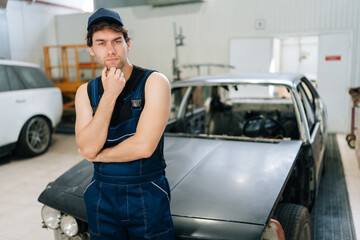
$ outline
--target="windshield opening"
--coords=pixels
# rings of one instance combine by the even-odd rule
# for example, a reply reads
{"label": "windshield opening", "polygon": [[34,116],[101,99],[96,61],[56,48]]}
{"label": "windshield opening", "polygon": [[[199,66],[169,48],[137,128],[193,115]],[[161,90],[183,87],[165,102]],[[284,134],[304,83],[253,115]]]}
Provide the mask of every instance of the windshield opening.
{"label": "windshield opening", "polygon": [[198,135],[204,137],[204,135],[212,136],[235,137],[266,138],[271,139],[299,139],[299,133],[293,100],[290,93],[291,92],[286,86],[272,85],[256,85],[252,84],[242,85],[228,85],[204,86],[195,86],[175,88],[172,91],[172,105],[170,117],[166,132],[172,133]]}

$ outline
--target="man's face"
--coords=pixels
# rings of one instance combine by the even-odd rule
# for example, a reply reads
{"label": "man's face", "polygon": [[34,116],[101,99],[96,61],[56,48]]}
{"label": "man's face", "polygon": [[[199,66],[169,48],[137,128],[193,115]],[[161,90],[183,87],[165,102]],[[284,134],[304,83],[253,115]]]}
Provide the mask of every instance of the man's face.
{"label": "man's face", "polygon": [[114,30],[107,28],[98,31],[93,34],[92,40],[93,46],[89,48],[90,54],[96,57],[99,64],[108,68],[108,71],[112,67],[114,67],[122,69],[127,62],[128,51],[130,50],[130,41],[126,42],[123,33],[114,31]]}

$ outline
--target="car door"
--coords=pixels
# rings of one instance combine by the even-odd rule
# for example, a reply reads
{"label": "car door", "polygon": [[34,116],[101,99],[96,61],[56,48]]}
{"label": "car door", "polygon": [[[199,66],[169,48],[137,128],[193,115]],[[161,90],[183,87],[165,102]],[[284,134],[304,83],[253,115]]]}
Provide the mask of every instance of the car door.
{"label": "car door", "polygon": [[11,143],[11,139],[9,135],[9,130],[10,130],[9,126],[10,120],[9,122],[10,117],[8,116],[12,114],[9,110],[7,106],[7,99],[9,94],[10,88],[9,83],[7,77],[6,71],[4,66],[0,65],[0,109],[2,109],[2,111],[0,119],[0,134],[1,132],[0,139],[0,146],[3,146],[7,144]]}
{"label": "car door", "polygon": [[305,78],[303,78],[297,87],[297,91],[302,103],[306,116],[310,137],[309,144],[311,145],[312,153],[314,159],[316,176],[316,182],[318,182],[318,178],[322,160],[324,140],[324,129],[321,125],[323,120],[319,118],[316,114],[317,113],[316,106],[316,100],[318,96],[314,92],[313,87],[309,84],[312,84]]}
{"label": "car door", "polygon": [[4,66],[0,66],[0,108],[3,112],[1,113],[0,124],[1,131],[0,144],[1,146],[17,142],[20,131],[24,122],[24,113],[27,107],[27,103],[23,93],[25,92],[25,85],[20,79],[12,67],[2,65]]}

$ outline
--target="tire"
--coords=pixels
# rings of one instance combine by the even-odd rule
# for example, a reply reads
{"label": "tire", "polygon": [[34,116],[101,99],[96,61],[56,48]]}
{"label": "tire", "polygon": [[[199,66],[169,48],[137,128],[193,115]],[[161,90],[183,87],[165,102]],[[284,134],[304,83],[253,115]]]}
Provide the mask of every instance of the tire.
{"label": "tire", "polygon": [[347,141],[354,135],[349,134],[346,136],[346,141]]}
{"label": "tire", "polygon": [[312,240],[313,238],[312,224],[309,212],[305,207],[300,205],[289,203],[280,203],[276,209],[274,213],[275,216],[282,226],[284,231],[286,240]]}
{"label": "tire", "polygon": [[20,136],[17,144],[16,153],[17,155],[30,157],[39,155],[47,151],[50,145],[51,141],[52,133],[52,129],[50,123],[43,117],[37,116],[28,120],[24,125],[20,133]]}
{"label": "tire", "polygon": [[355,148],[356,142],[356,137],[354,136],[350,136],[347,140],[348,146],[353,149]]}

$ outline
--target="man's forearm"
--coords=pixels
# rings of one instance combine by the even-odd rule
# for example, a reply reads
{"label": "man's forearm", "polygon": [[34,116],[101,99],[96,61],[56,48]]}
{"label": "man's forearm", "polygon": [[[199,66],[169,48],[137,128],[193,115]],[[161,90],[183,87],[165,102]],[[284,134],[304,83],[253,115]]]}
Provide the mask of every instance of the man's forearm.
{"label": "man's forearm", "polygon": [[147,142],[138,137],[134,135],[120,143],[114,147],[105,149],[99,153],[95,161],[106,162],[128,162],[150,157],[152,155],[156,148]]}
{"label": "man's forearm", "polygon": [[90,158],[94,158],[100,151],[104,145],[108,134],[108,129],[110,122],[113,110],[115,103],[115,99],[108,98],[104,95],[101,99],[98,106],[97,110],[94,116],[89,123],[76,134],[76,141],[84,157]]}

